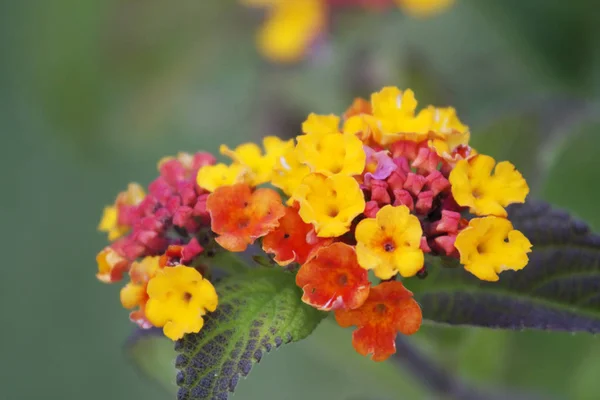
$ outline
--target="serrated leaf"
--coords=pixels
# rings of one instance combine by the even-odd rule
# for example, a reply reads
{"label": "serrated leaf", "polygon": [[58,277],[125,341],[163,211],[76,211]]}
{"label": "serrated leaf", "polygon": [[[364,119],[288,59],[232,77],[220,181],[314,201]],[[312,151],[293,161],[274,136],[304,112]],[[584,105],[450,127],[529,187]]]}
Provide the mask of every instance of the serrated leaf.
{"label": "serrated leaf", "polygon": [[265,353],[283,344],[298,341],[308,336],[326,315],[301,302],[301,292],[295,284],[294,275],[278,270],[258,270],[224,279],[216,285],[219,296],[219,306],[215,312],[206,317],[204,327],[200,333],[187,335],[176,343],[176,349],[179,353],[175,364],[180,370],[176,380],[180,387],[178,395],[179,400],[216,399],[227,399],[229,393],[234,391],[240,376],[248,375],[254,363],[259,362]]}
{"label": "serrated leaf", "polygon": [[565,212],[556,210],[544,203],[532,201],[525,205],[510,207],[509,215],[515,226],[528,236],[534,246],[529,265],[524,270],[517,272],[509,271],[503,272],[499,282],[492,283],[480,281],[462,269],[447,269],[435,267],[427,280],[420,281],[413,279],[408,285],[422,306],[425,318],[433,321],[457,325],[472,325],[497,328],[516,329],[530,328],[546,330],[600,332],[600,236],[590,232],[586,224],[572,218]]}

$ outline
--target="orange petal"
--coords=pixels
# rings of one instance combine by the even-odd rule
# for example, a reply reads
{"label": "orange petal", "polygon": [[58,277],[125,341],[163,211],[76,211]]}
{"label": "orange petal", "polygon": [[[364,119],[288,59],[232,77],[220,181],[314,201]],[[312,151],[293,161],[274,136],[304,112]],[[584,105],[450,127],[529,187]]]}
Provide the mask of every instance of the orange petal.
{"label": "orange petal", "polygon": [[106,247],[97,255],[96,259],[98,266],[97,278],[101,281],[107,283],[113,283],[121,280],[123,276],[130,268],[130,262],[111,247]]}
{"label": "orange petal", "polygon": [[396,352],[395,339],[397,334],[395,330],[389,328],[385,328],[375,325],[367,325],[356,330],[353,334],[352,342],[353,346],[358,353],[364,356],[368,356],[370,353],[372,361],[383,361],[387,359]]}
{"label": "orange petal", "polygon": [[370,287],[367,271],[359,266],[354,249],[350,246],[340,242],[336,242],[326,247],[320,248],[314,257],[300,268],[296,277],[296,284],[303,289],[304,293],[302,300],[306,303],[320,310],[354,309],[361,306],[368,296]]}
{"label": "orange petal", "polygon": [[293,262],[304,264],[317,249],[325,245],[329,244],[332,240],[318,238],[316,242],[308,239],[313,230],[313,226],[304,222],[299,215],[297,209],[287,206],[285,214],[279,221],[279,226],[263,238],[263,250],[267,253],[275,254],[274,260],[280,265],[284,266]]}
{"label": "orange petal", "polygon": [[395,339],[397,332],[407,335],[415,333],[419,330],[422,320],[422,314],[419,305],[412,297],[412,293],[405,288],[400,281],[388,281],[372,287],[368,298],[361,307],[353,310],[339,310],[335,312],[336,320],[341,327],[348,327],[354,325],[358,327],[353,336],[353,345],[359,353],[365,355],[372,354],[372,359],[376,361],[383,361],[395,352]]}
{"label": "orange petal", "polygon": [[285,208],[278,193],[271,189],[262,188],[252,191],[249,185],[241,183],[230,186],[220,187],[208,197],[206,206],[211,218],[211,227],[214,232],[220,235],[216,240],[221,246],[230,251],[238,252],[243,251],[258,238],[266,235],[280,225],[279,220],[285,213]]}
{"label": "orange petal", "polygon": [[349,108],[345,112],[343,116],[345,121],[346,120],[353,116],[364,114],[371,115],[372,113],[372,107],[370,101],[363,98],[355,98],[353,102]]}

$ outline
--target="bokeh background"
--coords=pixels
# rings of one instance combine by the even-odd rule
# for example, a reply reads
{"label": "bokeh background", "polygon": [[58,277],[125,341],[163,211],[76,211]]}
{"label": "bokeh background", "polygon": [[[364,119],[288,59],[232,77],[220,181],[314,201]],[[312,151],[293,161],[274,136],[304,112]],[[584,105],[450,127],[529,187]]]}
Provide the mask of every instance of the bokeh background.
{"label": "bokeh background", "polygon": [[[216,150],[221,142],[231,146],[269,134],[294,136],[308,112],[341,113],[356,95],[365,96],[385,85],[414,88],[422,104],[453,105],[472,130],[475,148],[515,162],[531,182],[535,196],[556,203],[600,229],[598,172],[600,168],[600,17],[595,0],[457,0],[456,7],[427,20],[411,19],[395,9],[382,14],[348,9],[332,15],[331,26],[318,51],[302,63],[284,67],[268,63],[256,52],[253,36],[263,17],[260,11],[246,9],[232,0],[182,0],[168,3],[160,0],[0,1],[0,111],[2,183],[1,208],[3,271],[1,282],[0,398],[10,399],[163,400],[174,395],[146,378],[134,365],[124,343],[133,329],[118,301],[119,285],[107,286],[95,280],[95,254],[106,242],[95,230],[102,209],[130,180],[146,184],[154,177],[156,160],[179,151]],[[532,393],[558,399],[598,399],[600,390],[600,342],[591,336],[536,332],[509,332],[427,326],[410,342],[448,372],[472,386]],[[238,387],[237,399],[296,399],[367,400],[440,398],[399,363],[372,364],[352,351],[349,334],[325,322],[308,341],[282,348],[265,358]],[[153,373],[169,376],[172,366],[158,366],[170,348],[147,346],[136,352],[157,357]]]}

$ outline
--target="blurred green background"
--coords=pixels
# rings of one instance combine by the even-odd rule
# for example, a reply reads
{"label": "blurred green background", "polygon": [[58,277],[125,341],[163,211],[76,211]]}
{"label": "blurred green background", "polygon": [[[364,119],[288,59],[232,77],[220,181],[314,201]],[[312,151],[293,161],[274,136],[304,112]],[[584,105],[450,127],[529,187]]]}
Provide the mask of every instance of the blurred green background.
{"label": "blurred green background", "polygon": [[[326,43],[313,57],[295,66],[268,65],[256,52],[252,37],[263,16],[230,0],[177,1],[57,0],[0,3],[0,127],[2,131],[2,177],[3,275],[1,290],[2,329],[0,382],[4,399],[166,399],[174,397],[140,375],[125,355],[125,341],[133,328],[118,301],[119,285],[107,286],[95,280],[95,255],[105,244],[105,238],[95,230],[102,209],[130,180],[146,184],[155,176],[155,161],[176,151],[216,150],[221,142],[232,145],[268,134],[294,136],[308,112],[341,113],[355,96],[365,96],[385,85],[414,88],[422,104],[455,105],[462,120],[472,127],[474,145],[481,151],[515,162],[530,180],[536,195],[568,209],[600,230],[600,215],[597,211],[600,134],[600,17],[595,0],[457,0],[456,6],[440,16],[425,20],[408,19],[397,10],[379,14],[350,9],[334,14]],[[599,399],[600,342],[591,336],[533,332],[505,332],[427,327],[411,341],[438,363],[474,386],[523,390],[565,399]],[[265,359],[238,388],[238,399],[297,399],[366,400],[439,398],[407,371],[391,364],[372,365],[352,351],[349,333],[324,323],[308,341],[282,348]]]}

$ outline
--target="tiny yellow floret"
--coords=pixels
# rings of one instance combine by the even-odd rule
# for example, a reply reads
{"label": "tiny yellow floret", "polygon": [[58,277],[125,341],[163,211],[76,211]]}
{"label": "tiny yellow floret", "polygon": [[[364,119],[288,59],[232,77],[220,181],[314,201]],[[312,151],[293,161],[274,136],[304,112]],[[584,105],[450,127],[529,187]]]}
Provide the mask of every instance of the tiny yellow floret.
{"label": "tiny yellow floret", "polygon": [[421,141],[426,139],[430,127],[429,119],[419,118],[415,117],[415,110],[417,106],[417,102],[413,91],[409,89],[402,91],[395,87],[385,87],[379,92],[372,94],[371,99],[373,111],[373,116],[377,119],[379,130],[373,132],[373,136],[376,142],[382,145],[386,145],[399,140]]}
{"label": "tiny yellow floret", "polygon": [[249,168],[240,164],[234,163],[230,165],[221,163],[214,165],[207,165],[200,168],[197,175],[197,185],[210,192],[214,192],[218,188],[224,186],[229,186],[238,183],[245,182],[250,174]]}
{"label": "tiny yellow floret", "polygon": [[269,16],[258,34],[258,46],[263,55],[275,62],[285,63],[298,61],[303,58],[312,43],[323,29],[326,22],[326,4],[321,0],[280,0],[278,1],[262,1],[255,4],[269,6]]}
{"label": "tiny yellow floret", "polygon": [[303,180],[310,172],[310,168],[298,161],[296,149],[294,148],[289,150],[277,160],[273,171],[272,184],[284,191],[285,195],[292,196]]}
{"label": "tiny yellow floret", "polygon": [[363,194],[358,183],[354,178],[344,175],[336,175],[328,177],[322,174],[312,173],[305,177],[292,198],[300,203],[299,214],[304,222],[312,224],[319,237],[338,237],[348,232],[353,219],[365,210],[365,202]]}
{"label": "tiny yellow floret", "polygon": [[353,115],[344,122],[342,133],[356,135],[362,142],[367,143],[371,137],[376,137],[381,138],[381,134],[378,125],[378,120],[371,115],[367,114],[361,114],[357,115]]}
{"label": "tiny yellow floret", "polygon": [[423,233],[419,219],[410,213],[409,207],[387,205],[377,212],[376,218],[368,218],[361,221],[358,225],[355,233],[357,242],[356,249],[359,264],[366,269],[373,269],[376,276],[381,279],[387,280],[399,273],[404,277],[412,277],[424,266],[424,255],[420,247],[421,238]]}
{"label": "tiny yellow floret", "polygon": [[361,174],[364,169],[366,157],[362,141],[356,135],[350,134],[333,133],[320,136],[318,135],[306,135],[298,137],[298,144],[296,149],[298,158],[300,162],[310,167],[311,172],[316,172],[328,176],[339,174],[351,176]]}
{"label": "tiny yellow floret", "polygon": [[514,203],[523,203],[529,192],[529,188],[526,181],[510,162],[505,161],[497,164],[492,157],[480,154],[468,160],[459,160],[449,177],[452,187],[452,193],[457,203],[462,206],[470,207],[472,213],[480,216],[491,215],[506,217],[507,213],[505,207]]}
{"label": "tiny yellow floret", "polygon": [[334,133],[339,133],[339,129],[340,119],[338,116],[332,114],[328,115],[319,115],[311,112],[306,120],[302,123],[302,132],[308,135],[317,135],[319,136]]}
{"label": "tiny yellow floret", "polygon": [[439,108],[430,106],[420,111],[417,117],[430,120],[429,135],[429,146],[435,149],[437,154],[448,161],[452,161],[453,157],[452,153],[460,146],[468,146],[470,139],[470,132],[468,127],[461,122],[456,113],[456,111],[453,107]]}
{"label": "tiny yellow floret", "polygon": [[157,272],[156,276],[152,278],[148,284],[147,291],[149,298],[146,307],[146,315],[149,321],[156,327],[163,327],[164,334],[172,340],[177,340],[181,338],[187,333],[196,333],[200,331],[204,322],[203,317],[207,311],[214,312],[218,304],[218,297],[215,289],[211,283],[207,280],[195,269],[187,266],[180,265],[173,267],[167,267]]}
{"label": "tiny yellow floret", "polygon": [[251,186],[257,186],[271,180],[276,162],[279,158],[294,147],[294,143],[293,139],[284,141],[277,137],[273,136],[268,136],[263,139],[264,155],[260,147],[253,143],[246,143],[239,146],[233,150],[225,145],[221,145],[220,150],[221,154],[228,156],[234,161],[234,164],[238,164],[248,168],[250,172],[249,177]]}
{"label": "tiny yellow floret", "polygon": [[506,270],[521,270],[527,265],[529,260],[527,254],[531,252],[532,243],[519,231],[514,229],[511,222],[507,219],[490,216],[490,217],[472,219],[467,228],[460,232],[455,241],[455,246],[460,254],[460,262],[464,265],[465,269],[480,279],[487,281],[495,281],[499,279],[498,274]]}
{"label": "tiny yellow floret", "polygon": [[105,206],[101,220],[98,226],[98,230],[107,233],[109,241],[113,241],[123,236],[129,231],[130,227],[119,223],[119,206],[134,206],[140,203],[146,195],[144,190],[138,183],[129,183],[127,191],[122,192],[118,195],[114,205],[109,206]]}
{"label": "tiny yellow floret", "polygon": [[105,283],[112,283],[121,280],[123,275],[129,267],[129,261],[123,257],[110,247],[106,247],[97,254],[96,258],[98,270],[96,277],[101,281]]}

